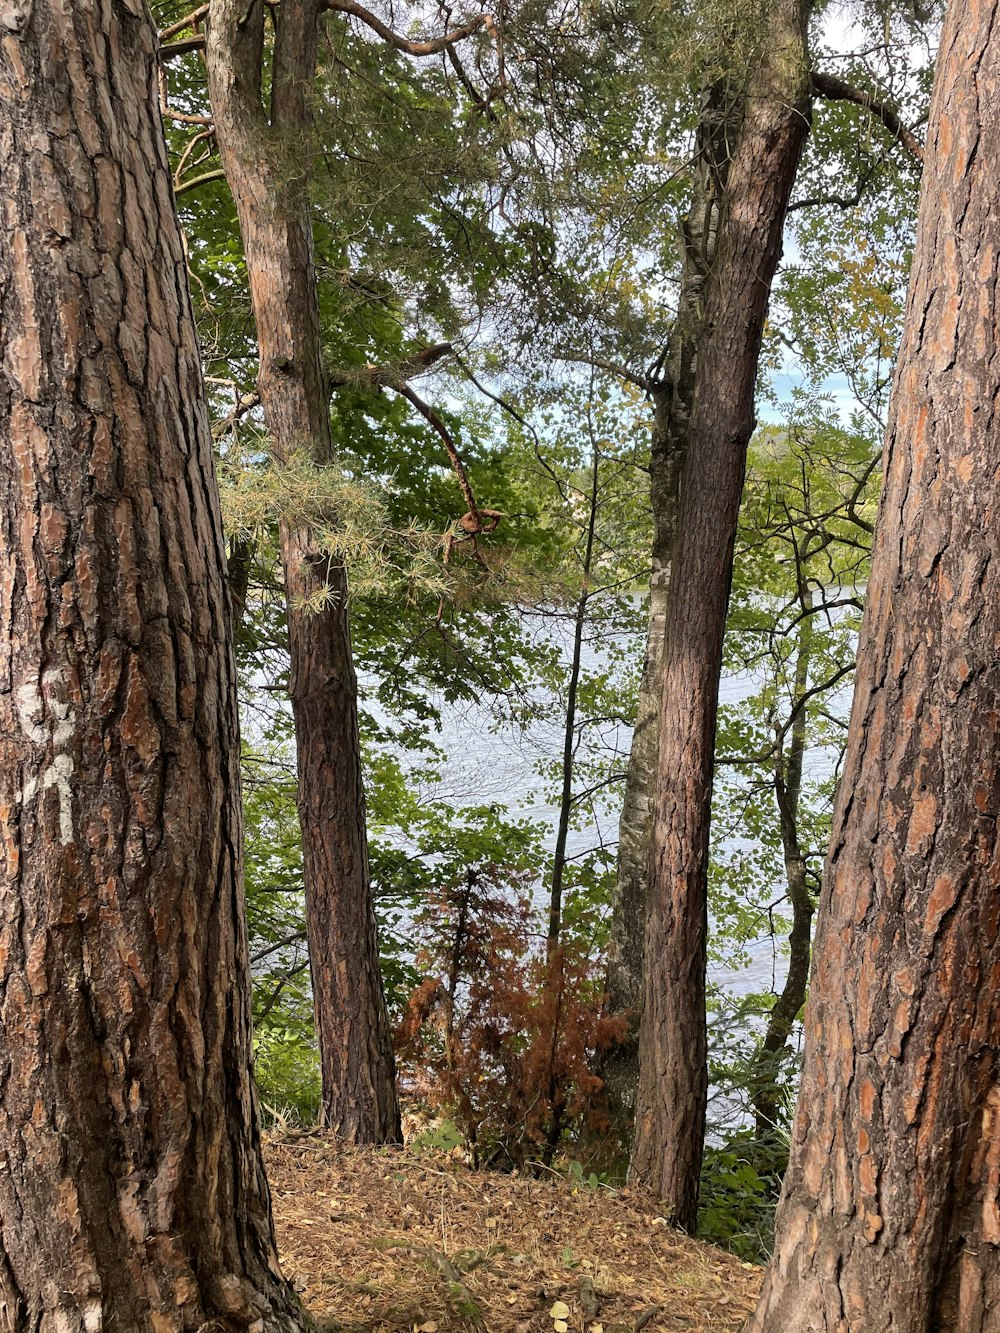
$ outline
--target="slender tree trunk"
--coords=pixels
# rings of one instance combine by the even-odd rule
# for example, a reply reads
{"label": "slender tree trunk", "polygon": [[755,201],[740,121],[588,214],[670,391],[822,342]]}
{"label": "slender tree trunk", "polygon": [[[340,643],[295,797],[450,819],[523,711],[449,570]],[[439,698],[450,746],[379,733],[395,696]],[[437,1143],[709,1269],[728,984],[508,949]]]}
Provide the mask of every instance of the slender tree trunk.
{"label": "slender tree trunk", "polygon": [[565,1106],[557,1085],[556,1064],[564,1010],[565,972],[561,942],[565,868],[567,863],[567,846],[575,797],[573,789],[578,730],[578,705],[583,643],[592,593],[591,584],[598,514],[601,453],[591,431],[592,452],[588,518],[584,535],[581,568],[582,583],[575,611],[563,741],[562,783],[549,895],[549,907],[546,943],[546,969],[547,1008],[550,1015],[549,1048],[546,1092],[550,1110],[543,1156],[545,1165],[551,1164],[564,1126]]}
{"label": "slender tree trunk", "polygon": [[[355,677],[349,630],[346,569],[316,548],[309,530],[288,520],[280,528],[291,661],[290,688],[295,724],[309,952],[322,1074],[324,1123],[351,1142],[394,1142],[401,1137],[391,1037],[381,977],[368,862]],[[303,451],[319,466],[332,462],[328,391],[323,369],[311,215],[305,179],[308,168],[308,96],[314,81],[321,0],[285,0],[277,14],[268,117],[263,106],[264,0],[212,0],[206,56],[218,147],[239,216],[257,331],[260,397],[275,457],[280,463]]]}
{"label": "slender tree trunk", "polygon": [[303,1329],[308,1322],[278,1268],[251,1081],[249,975],[242,899],[238,724],[223,543],[209,429],[182,248],[157,106],[156,39],[145,5],[135,0],[38,0],[4,5],[0,41],[0,283],[5,297],[0,339],[0,856],[0,1328],[10,1333]]}
{"label": "slender tree trunk", "polygon": [[805,0],[773,0],[762,41],[764,54],[748,88],[745,115],[731,167],[714,278],[709,288],[683,479],[679,525],[666,630],[658,780],[652,827],[636,1126],[631,1175],[656,1190],[673,1220],[686,1229],[695,1228],[707,1093],[705,999],[708,846],[715,730],[722,646],[747,445],[752,430],[755,380],[771,282],[778,262],[785,214],[809,120],[809,81]]}
{"label": "slender tree trunk", "polygon": [[806,1000],[814,909],[807,878],[808,865],[799,838],[799,809],[807,729],[807,707],[797,703],[806,696],[812,652],[812,591],[806,586],[799,597],[803,615],[800,625],[796,661],[793,707],[799,706],[791,725],[787,755],[780,749],[775,758],[774,788],[778,811],[789,903],[793,911],[789,942],[789,965],[785,983],[771,1010],[765,1036],[757,1052],[751,1073],[751,1084],[757,1139],[769,1157],[774,1146],[780,1111],[777,1080],[783,1058],[797,1018]]}
{"label": "slender tree trunk", "polygon": [[573,621],[573,636],[564,728],[561,793],[549,895],[549,907],[546,946],[547,959],[551,962],[559,948],[562,922],[564,873],[567,859],[567,846],[574,802],[573,784],[577,738],[577,718],[583,642],[590,602],[592,598],[591,579],[599,500],[600,453],[595,442],[593,449],[588,517],[581,566],[582,581]]}
{"label": "slender tree trunk", "polygon": [[952,0],[945,20],[931,114],[914,265],[887,440],[886,471],[845,764],[825,877],[806,1026],[805,1064],[771,1267],[752,1329],[776,1333],[835,1330],[986,1333],[1000,1320],[1000,894],[1000,560],[997,553],[1000,506],[1000,376],[996,300],[1000,223],[995,190],[1000,168],[1000,11],[981,0]]}
{"label": "slender tree trunk", "polygon": [[600,1071],[608,1101],[613,1137],[626,1160],[632,1143],[639,1072],[638,1034],[641,999],[650,833],[656,776],[662,697],[662,674],[673,549],[676,535],[680,487],[693,399],[706,284],[714,264],[723,199],[731,153],[742,116],[743,98],[720,83],[707,94],[699,129],[692,198],[683,232],[682,267],[677,317],[672,329],[663,368],[649,383],[654,410],[650,467],[650,493],[653,527],[648,634],[619,827],[618,871],[612,907],[606,990],[606,1013],[627,1019],[628,1032],[603,1058]]}

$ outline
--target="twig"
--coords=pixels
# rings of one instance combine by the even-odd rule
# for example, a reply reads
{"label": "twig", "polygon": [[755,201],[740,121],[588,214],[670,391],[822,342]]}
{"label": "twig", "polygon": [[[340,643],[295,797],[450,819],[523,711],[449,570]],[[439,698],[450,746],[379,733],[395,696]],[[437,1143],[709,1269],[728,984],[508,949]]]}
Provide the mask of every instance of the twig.
{"label": "twig", "polygon": [[213,181],[225,179],[225,171],[220,168],[211,170],[176,186],[174,190],[175,197],[179,197],[192,190]]}

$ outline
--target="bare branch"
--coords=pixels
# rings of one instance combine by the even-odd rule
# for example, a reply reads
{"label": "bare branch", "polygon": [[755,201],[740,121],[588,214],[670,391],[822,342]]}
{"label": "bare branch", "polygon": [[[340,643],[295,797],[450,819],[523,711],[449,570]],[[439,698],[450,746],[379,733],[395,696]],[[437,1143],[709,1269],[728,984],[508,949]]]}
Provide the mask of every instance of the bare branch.
{"label": "bare branch", "polygon": [[207,38],[201,34],[178,42],[160,46],[159,57],[161,61],[168,60],[172,58],[189,52],[203,49]]}
{"label": "bare branch", "polygon": [[381,366],[370,364],[363,367],[353,367],[330,371],[329,378],[332,387],[359,385],[396,388],[404,384],[412,375],[424,372],[453,351],[453,344],[448,341],[427,346],[397,363]]}
{"label": "bare branch", "polygon": [[468,509],[468,514],[475,526],[474,531],[482,530],[482,522],[477,504],[462,461],[452,436],[446,425],[434,409],[417,395],[407,383],[391,386],[411,403],[436,431],[443,441]]}
{"label": "bare branch", "polygon": [[206,383],[224,384],[233,388],[236,393],[234,405],[226,416],[213,424],[212,431],[213,439],[217,441],[235,429],[242,417],[260,405],[260,395],[256,390],[242,395],[234,381],[209,376],[205,376]]}
{"label": "bare branch", "polygon": [[196,115],[180,112],[168,107],[161,107],[161,114],[165,117],[183,124],[209,127],[214,125],[214,120],[211,116]]}
{"label": "bare branch", "polygon": [[489,119],[496,120],[496,114],[490,106],[491,94],[481,94],[471,80],[453,45],[447,48],[447,57],[471,100]]}
{"label": "bare branch", "polygon": [[161,30],[158,35],[161,44],[177,34],[193,27],[208,15],[210,7],[208,3],[203,3],[185,16]]}
{"label": "bare branch", "polygon": [[587,365],[604,371],[625,382],[632,384],[648,393],[655,387],[657,381],[653,378],[634,371],[622,363],[610,361],[581,352],[563,350],[556,353],[558,359],[572,363]]}
{"label": "bare branch", "polygon": [[220,168],[211,170],[176,186],[174,192],[176,198],[203,185],[213,181],[225,179],[225,172]]}
{"label": "bare branch", "polygon": [[425,41],[412,41],[395,32],[379,19],[376,15],[354,0],[324,0],[324,7],[335,12],[351,14],[359,19],[396,49],[407,54],[420,57],[432,56],[446,50],[456,43],[470,36],[490,22],[488,15],[478,15],[474,20],[439,37]]}
{"label": "bare branch", "polygon": [[815,93],[829,100],[842,100],[851,102],[869,111],[904,148],[923,166],[924,160],[924,147],[910,129],[904,124],[897,111],[874,94],[858,88],[835,76],[815,71],[812,76],[812,85]]}
{"label": "bare branch", "polygon": [[[836,208],[846,211],[856,207],[860,204],[863,194],[865,181],[860,180],[853,196],[829,195],[816,195],[805,197],[790,204],[788,209],[790,213],[813,207]],[[783,338],[787,345],[791,345],[788,340]]]}
{"label": "bare branch", "polygon": [[214,126],[207,127],[196,132],[185,146],[173,175],[173,182],[175,190],[180,186],[184,171],[189,165],[196,167],[212,155],[209,151],[204,153],[198,161],[191,161],[199,143],[206,143],[212,139],[215,133]]}
{"label": "bare branch", "polygon": [[307,939],[307,932],[303,929],[290,934],[283,938],[271,943],[252,955],[250,959],[251,964],[257,964],[274,953],[290,945],[302,942]]}

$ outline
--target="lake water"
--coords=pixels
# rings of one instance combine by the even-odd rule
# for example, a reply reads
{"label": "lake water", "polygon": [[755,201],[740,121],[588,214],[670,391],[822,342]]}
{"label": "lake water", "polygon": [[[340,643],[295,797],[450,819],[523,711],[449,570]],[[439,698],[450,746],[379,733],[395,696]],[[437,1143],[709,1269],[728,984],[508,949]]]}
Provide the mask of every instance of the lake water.
{"label": "lake water", "polygon": [[[546,849],[553,852],[558,808],[549,782],[540,774],[540,766],[561,757],[564,737],[560,719],[536,721],[523,730],[510,725],[497,727],[489,708],[472,705],[451,706],[439,701],[443,727],[437,742],[448,756],[445,777],[426,789],[427,795],[459,806],[497,802],[547,828]],[[770,934],[748,943],[749,966],[736,968],[710,964],[710,980],[738,996],[782,986],[788,963]],[[568,856],[580,856],[597,847],[616,848],[622,787],[620,782],[589,804],[586,820],[569,833]],[[624,775],[631,742],[631,727],[607,722],[587,730],[588,758],[599,754]],[[750,675],[724,675],[720,689],[720,706],[739,703],[755,692],[761,682]],[[571,651],[571,628],[555,619],[549,632],[568,665]],[[638,662],[644,650],[644,635],[618,636],[613,644]],[[588,645],[584,650],[583,671],[600,669],[605,663],[607,646]],[[807,758],[807,774],[816,777],[826,773],[834,761],[831,755],[818,751]],[[733,839],[722,844],[723,852],[734,850],[743,840]],[[846,709],[850,702],[848,693],[839,706]],[[775,885],[775,898],[783,894],[783,886]]]}

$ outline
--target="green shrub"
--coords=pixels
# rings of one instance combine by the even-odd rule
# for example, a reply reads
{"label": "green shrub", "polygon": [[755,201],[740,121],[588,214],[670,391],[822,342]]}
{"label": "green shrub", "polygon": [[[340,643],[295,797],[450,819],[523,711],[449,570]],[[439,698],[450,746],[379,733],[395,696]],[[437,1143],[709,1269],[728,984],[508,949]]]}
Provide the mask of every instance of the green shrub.
{"label": "green shrub", "polygon": [[774,1215],[781,1183],[780,1174],[761,1174],[753,1163],[755,1140],[751,1134],[735,1137],[723,1146],[706,1146],[702,1170],[698,1237],[729,1250],[747,1262],[765,1263],[773,1246]]}
{"label": "green shrub", "polygon": [[318,1121],[321,1105],[321,1076],[318,1052],[315,1045],[294,1028],[267,1027],[255,1034],[255,1074],[264,1125],[283,1125],[310,1126]]}

